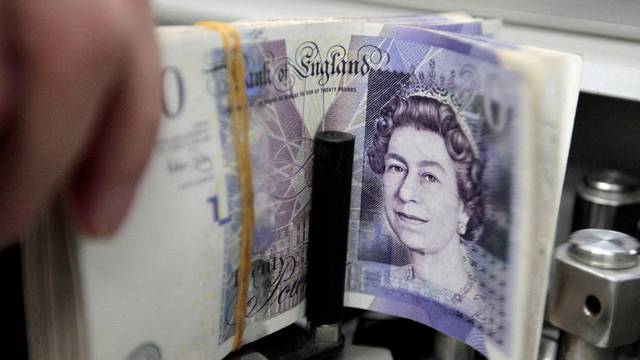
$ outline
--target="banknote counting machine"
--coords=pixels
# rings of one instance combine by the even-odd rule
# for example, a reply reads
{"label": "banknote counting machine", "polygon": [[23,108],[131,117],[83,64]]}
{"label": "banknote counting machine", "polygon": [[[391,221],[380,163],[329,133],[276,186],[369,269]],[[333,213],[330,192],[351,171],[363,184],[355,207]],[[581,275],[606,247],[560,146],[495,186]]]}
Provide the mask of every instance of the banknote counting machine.
{"label": "banknote counting machine", "polygon": [[[528,334],[540,337],[539,360],[640,360],[640,209],[640,82],[640,29],[637,25],[639,1],[621,1],[616,4],[572,1],[554,2],[545,0],[537,2],[488,0],[480,1],[429,1],[394,0],[383,5],[351,1],[327,1],[294,6],[283,0],[271,2],[239,2],[231,6],[222,2],[158,0],[152,1],[159,24],[190,24],[201,18],[228,20],[257,17],[276,9],[284,16],[351,16],[404,14],[408,11],[467,11],[480,16],[504,18],[507,23],[502,38],[583,54],[585,62],[582,90],[579,101],[559,217],[544,328],[542,334]],[[301,339],[299,346],[310,351],[298,358],[323,357],[345,359],[389,360],[394,359],[445,359],[468,360],[484,358],[466,345],[428,328],[409,321],[361,311],[345,311],[341,328],[330,324],[313,325],[310,341],[303,322],[257,342],[251,351],[233,356],[247,360],[280,358],[290,350],[283,344],[293,338]],[[20,267],[20,248],[14,247],[0,253],[0,282],[2,289],[0,359],[28,359]],[[132,359],[159,360],[151,350],[142,348]],[[566,9],[573,7],[575,12],[573,19]]]}
{"label": "banknote counting machine", "polygon": [[[425,11],[466,11],[479,16],[502,18],[506,22],[500,38],[582,54],[584,62],[581,88],[556,235],[556,251],[553,262],[543,334],[528,334],[540,337],[539,360],[640,359],[640,270],[637,253],[640,234],[640,189],[636,179],[640,178],[640,51],[639,2],[630,1],[613,3],[571,0],[538,2],[489,0],[471,1],[425,1],[399,0],[331,1],[294,4],[285,0],[264,5],[254,1],[237,7],[211,6],[209,16],[232,19],[264,16],[263,12],[278,7],[288,16],[357,16],[403,14]],[[343,326],[345,348],[342,354],[343,359],[481,359],[479,355],[461,343],[411,322],[386,318],[370,313],[346,313],[348,320]],[[183,2],[179,12],[172,0],[158,0],[156,10],[159,20],[168,23],[189,22],[206,10],[197,0]],[[418,354],[418,347],[428,349]]]}
{"label": "banknote counting machine", "polygon": [[[640,359],[640,267],[638,254],[640,230],[640,144],[636,139],[640,133],[640,101],[631,101],[584,93],[580,97],[558,225],[557,240],[547,304],[547,316],[542,334],[530,334],[540,337],[539,360],[565,360]],[[410,321],[379,316],[372,313],[346,312],[341,332],[336,326],[320,326],[313,328],[313,341],[309,341],[302,327],[288,329],[260,341],[255,348],[261,351],[243,355],[243,359],[279,358],[288,349],[282,345],[293,337],[302,338],[300,346],[313,349],[314,353],[342,359],[482,359],[472,349],[453,339]],[[2,358],[27,359],[20,267],[19,248],[13,248],[0,254],[0,274],[3,290],[2,327],[6,336],[2,337]],[[140,359],[153,359],[145,349],[141,349]],[[415,346],[417,339],[429,347]]]}
{"label": "banknote counting machine", "polygon": [[[543,334],[531,334],[540,337],[539,360],[596,360],[615,359],[625,360],[640,359],[640,312],[638,306],[640,298],[640,179],[637,166],[640,162],[640,150],[637,143],[611,145],[608,141],[585,135],[597,132],[603,120],[598,116],[613,102],[617,108],[640,110],[640,104],[582,94],[563,197],[562,207],[558,222],[557,243],[552,266]],[[330,358],[411,359],[453,359],[462,360],[483,359],[482,355],[457,340],[412,322],[372,313],[346,312],[341,334],[338,327],[314,328],[314,334],[304,347],[318,347],[317,342],[323,343]],[[271,346],[269,358],[255,353],[244,356],[248,359],[279,358],[284,355],[278,352],[280,340],[262,341],[259,347]],[[600,159],[588,156],[593,148],[610,148],[615,157],[609,160],[604,156]],[[631,131],[640,135],[640,123],[616,123],[617,131]],[[635,147],[636,151],[626,152],[618,151],[617,146]],[[605,108],[589,111],[593,104],[599,104]],[[344,350],[336,355],[336,349],[344,346]],[[428,346],[415,346],[417,341]],[[629,125],[634,129],[623,129]]]}

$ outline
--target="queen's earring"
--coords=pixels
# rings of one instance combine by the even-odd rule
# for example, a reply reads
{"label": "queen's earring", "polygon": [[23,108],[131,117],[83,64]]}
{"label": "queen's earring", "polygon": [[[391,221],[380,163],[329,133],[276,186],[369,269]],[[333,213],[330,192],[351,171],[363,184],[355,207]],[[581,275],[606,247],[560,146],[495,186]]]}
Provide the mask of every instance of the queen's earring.
{"label": "queen's earring", "polygon": [[459,235],[463,235],[466,233],[467,229],[467,228],[466,224],[462,222],[458,222],[457,227],[457,232]]}

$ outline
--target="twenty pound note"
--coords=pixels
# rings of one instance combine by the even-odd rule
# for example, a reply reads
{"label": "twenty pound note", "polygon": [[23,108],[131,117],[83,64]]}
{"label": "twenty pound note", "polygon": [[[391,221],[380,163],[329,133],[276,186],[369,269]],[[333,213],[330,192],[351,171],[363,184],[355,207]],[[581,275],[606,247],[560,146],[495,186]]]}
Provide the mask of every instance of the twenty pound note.
{"label": "twenty pound note", "polygon": [[[306,249],[309,219],[313,135],[322,130],[348,131],[356,137],[345,294],[345,305],[412,319],[466,342],[491,359],[533,359],[537,351],[555,223],[578,90],[580,62],[576,56],[497,41],[487,36],[496,32],[496,22],[487,22],[458,13],[423,17],[243,22],[230,26],[164,28],[158,32],[163,54],[164,113],[157,144],[129,219],[112,240],[77,237],[70,242],[70,286],[77,295],[77,325],[84,330],[78,349],[91,359],[132,359],[152,352],[164,359],[212,359],[224,357],[239,343],[249,343],[297,321],[304,315]],[[253,195],[251,248],[242,255],[247,210],[241,204],[249,189]],[[246,109],[246,159],[239,155],[237,139],[238,108]],[[54,339],[61,326],[53,322],[44,334]],[[69,352],[58,352],[58,358],[69,358]]]}
{"label": "twenty pound note", "polygon": [[[327,113],[324,124],[328,128],[348,130],[357,136],[350,239],[346,291],[348,305],[408,318],[431,326],[465,342],[490,358],[523,359],[537,350],[522,335],[532,323],[540,323],[541,309],[530,310],[544,302],[544,287],[527,293],[526,273],[541,280],[552,242],[553,216],[543,217],[545,209],[557,210],[562,165],[566,158],[569,133],[562,113],[571,114],[577,91],[558,84],[563,75],[549,73],[544,81],[535,79],[523,67],[512,64],[525,53],[538,51],[519,47],[496,48],[461,37],[425,30],[397,28],[388,30],[385,37],[352,37],[350,48],[354,55],[365,49],[374,49],[384,60],[366,76],[345,81],[355,91],[339,95]],[[544,117],[551,115],[544,99],[530,98],[544,86],[552,86],[564,99],[553,119],[541,119],[530,113],[532,108],[546,108]],[[556,63],[575,80],[576,59]],[[538,178],[544,165],[535,166],[535,158],[550,166],[544,181]],[[542,147],[536,133],[548,138]],[[535,192],[541,201],[532,200],[530,192]],[[539,54],[542,62],[546,62],[548,54]],[[546,234],[545,238],[537,237],[536,230]],[[530,320],[531,312],[537,312],[536,320]],[[543,257],[531,261],[533,254]]]}
{"label": "twenty pound note", "polygon": [[335,105],[359,103],[359,109],[347,116],[329,111],[325,125],[340,127],[341,121],[348,120],[343,126],[358,136],[359,146],[352,212],[352,221],[347,282],[347,304],[407,318],[429,325],[461,340],[486,354],[489,345],[508,357],[513,349],[516,250],[524,238],[517,228],[518,190],[522,178],[514,165],[526,149],[518,140],[522,99],[518,90],[522,85],[522,76],[500,64],[496,54],[486,49],[470,47],[463,41],[433,33],[417,32],[406,40],[398,38],[353,37],[351,48],[374,46],[384,54],[384,64],[369,73],[367,77],[349,82],[356,92],[336,98]]}

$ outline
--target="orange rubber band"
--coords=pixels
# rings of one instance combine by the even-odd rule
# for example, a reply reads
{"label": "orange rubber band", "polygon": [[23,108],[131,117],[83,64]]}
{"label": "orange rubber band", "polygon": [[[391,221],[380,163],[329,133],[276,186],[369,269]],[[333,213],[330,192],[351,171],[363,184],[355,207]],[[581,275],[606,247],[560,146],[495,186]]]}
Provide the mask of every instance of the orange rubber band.
{"label": "orange rubber band", "polygon": [[255,221],[253,203],[253,191],[249,136],[249,128],[248,105],[244,77],[244,66],[239,34],[232,26],[224,23],[206,21],[196,23],[196,26],[201,26],[217,32],[221,35],[225,56],[228,80],[233,139],[237,162],[239,188],[241,199],[241,239],[240,258],[238,274],[238,286],[237,299],[235,307],[235,316],[236,322],[234,334],[233,350],[239,349],[242,345],[242,337],[245,325],[246,305],[248,294],[248,288],[254,225]]}

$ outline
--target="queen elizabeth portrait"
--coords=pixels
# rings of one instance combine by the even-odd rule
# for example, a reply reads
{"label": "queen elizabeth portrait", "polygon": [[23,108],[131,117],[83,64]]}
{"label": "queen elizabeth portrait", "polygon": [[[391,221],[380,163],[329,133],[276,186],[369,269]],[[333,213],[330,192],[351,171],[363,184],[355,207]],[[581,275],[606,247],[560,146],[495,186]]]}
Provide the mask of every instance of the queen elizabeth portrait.
{"label": "queen elizabeth portrait", "polygon": [[372,143],[367,150],[369,167],[382,178],[384,210],[389,227],[397,240],[409,251],[409,264],[399,271],[405,271],[409,280],[423,281],[445,292],[448,302],[460,305],[477,293],[476,278],[469,264],[468,245],[477,240],[482,231],[483,210],[481,184],[482,164],[477,157],[477,149],[462,127],[452,106],[433,97],[418,95],[404,97],[395,94],[382,108],[376,124]]}
{"label": "queen elizabeth portrait", "polygon": [[360,186],[359,213],[357,232],[349,245],[355,249],[350,255],[348,286],[361,303],[366,303],[367,308],[414,320],[431,326],[482,350],[488,338],[495,344],[503,344],[509,333],[506,311],[511,278],[509,270],[511,215],[513,159],[509,151],[515,145],[510,126],[497,130],[489,126],[491,101],[478,87],[482,85],[473,66],[465,64],[436,72],[434,58],[409,72],[376,71],[369,76],[367,88],[367,103],[362,141],[364,151],[361,178],[356,177],[355,186]]}

